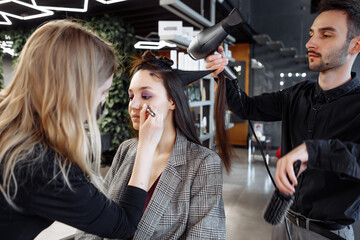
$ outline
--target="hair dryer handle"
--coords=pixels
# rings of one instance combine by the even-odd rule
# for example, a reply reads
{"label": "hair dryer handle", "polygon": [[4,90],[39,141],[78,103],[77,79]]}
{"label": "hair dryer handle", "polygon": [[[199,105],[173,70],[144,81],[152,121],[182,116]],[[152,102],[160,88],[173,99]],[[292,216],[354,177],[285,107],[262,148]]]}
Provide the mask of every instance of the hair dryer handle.
{"label": "hair dryer handle", "polygon": [[235,73],[227,66],[226,66],[224,70],[224,72],[225,76],[231,80],[237,80],[237,77]]}
{"label": "hair dryer handle", "polygon": [[[229,66],[226,66],[223,71],[225,75],[225,77],[226,77],[231,80],[237,80],[237,75],[231,70]],[[214,54],[220,54],[219,52],[215,51]]]}

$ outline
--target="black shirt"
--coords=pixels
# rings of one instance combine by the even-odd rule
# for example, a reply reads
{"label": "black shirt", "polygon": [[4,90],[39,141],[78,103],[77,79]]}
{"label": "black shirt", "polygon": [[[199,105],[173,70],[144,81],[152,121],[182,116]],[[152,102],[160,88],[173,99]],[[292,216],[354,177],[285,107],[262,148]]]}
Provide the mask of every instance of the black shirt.
{"label": "black shirt", "polygon": [[19,188],[15,200],[15,204],[23,210],[20,212],[15,210],[8,205],[1,193],[0,196],[0,238],[9,240],[16,239],[22,240],[33,239],[44,229],[50,225],[56,220],[90,233],[109,238],[123,238],[132,236],[134,233],[140,220],[145,202],[147,193],[143,190],[139,188],[128,186],[122,201],[118,204],[108,199],[92,185],[80,168],[74,164],[71,167],[68,178],[71,184],[72,190],[65,184],[60,174],[54,178],[54,174],[60,170],[56,160],[54,162],[54,151],[45,153],[40,163],[28,167],[35,173],[31,175],[23,166],[22,171],[16,172],[19,176]]}
{"label": "black shirt", "polygon": [[323,92],[317,82],[309,81],[304,81],[284,90],[272,93],[267,93],[253,97],[249,97],[241,90],[241,100],[245,109],[244,113],[240,103],[240,98],[231,82],[227,79],[227,100],[230,108],[235,114],[244,119],[264,121],[282,121],[281,153],[284,155],[305,141],[309,155],[308,167],[299,177],[295,195],[295,202],[291,208],[307,217],[320,220],[332,221],[344,225],[351,224],[360,219],[360,81],[352,72],[352,80],[334,89]]}

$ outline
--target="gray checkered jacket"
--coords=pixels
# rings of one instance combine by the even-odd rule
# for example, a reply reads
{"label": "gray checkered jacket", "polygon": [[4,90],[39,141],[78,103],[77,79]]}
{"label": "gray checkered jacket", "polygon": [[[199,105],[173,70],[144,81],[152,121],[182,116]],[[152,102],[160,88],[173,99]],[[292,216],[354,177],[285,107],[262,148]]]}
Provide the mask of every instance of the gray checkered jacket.
{"label": "gray checkered jacket", "polygon": [[[177,137],[170,157],[161,176],[151,199],[143,215],[133,238],[134,240],[155,239],[225,239],[225,216],[222,195],[222,169],[221,160],[215,152],[209,149],[189,141],[177,130]],[[137,151],[138,139],[130,139],[121,144],[105,179],[111,199],[118,202],[123,196],[124,189],[130,178]],[[96,236],[79,232],[76,239],[102,239]]]}

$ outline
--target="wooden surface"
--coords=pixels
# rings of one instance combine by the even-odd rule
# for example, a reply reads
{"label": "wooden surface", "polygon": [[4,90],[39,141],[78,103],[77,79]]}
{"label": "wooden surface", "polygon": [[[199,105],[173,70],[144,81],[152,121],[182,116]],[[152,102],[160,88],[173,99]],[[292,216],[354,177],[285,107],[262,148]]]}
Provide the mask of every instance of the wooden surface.
{"label": "wooden surface", "polygon": [[[240,43],[242,44],[237,44],[234,46],[230,46],[229,48],[232,52],[232,56],[235,60],[236,61],[245,61],[246,65],[245,72],[245,89],[244,89],[247,94],[249,93],[249,84],[250,62],[250,44],[246,43]],[[233,128],[232,128],[228,130],[230,143],[233,145],[242,146],[246,146],[247,144],[248,128],[248,123],[246,122],[244,123],[236,123]]]}

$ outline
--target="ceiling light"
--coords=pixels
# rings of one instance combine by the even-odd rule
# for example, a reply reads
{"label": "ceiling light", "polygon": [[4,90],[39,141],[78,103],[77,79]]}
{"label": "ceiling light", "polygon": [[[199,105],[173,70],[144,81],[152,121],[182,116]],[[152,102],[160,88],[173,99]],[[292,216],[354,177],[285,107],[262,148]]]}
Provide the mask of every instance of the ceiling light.
{"label": "ceiling light", "polygon": [[288,73],[288,77],[292,77],[292,73]]}
{"label": "ceiling light", "polygon": [[134,46],[137,49],[160,49],[166,47],[174,48],[178,46],[176,44],[172,44],[167,42],[163,40],[162,40],[158,42],[142,41],[137,42]]}
{"label": "ceiling light", "polygon": [[5,21],[0,21],[0,25],[11,25],[12,23],[4,13],[0,13],[0,14],[4,20]]}
{"label": "ceiling light", "polygon": [[95,0],[103,4],[113,4],[114,3],[126,1],[127,0]]}
{"label": "ceiling light", "polygon": [[[10,17],[16,18],[22,20],[26,20],[43,17],[52,15],[55,14],[51,11],[44,8],[35,6],[27,3],[16,0],[3,0],[5,1],[0,1],[0,5],[5,4],[15,4],[25,6],[23,7],[34,9],[41,12],[42,13],[37,14],[29,15],[26,16],[14,14],[9,12],[0,11],[0,14],[3,15],[3,14]],[[12,9],[13,9],[13,7],[9,8]]]}
{"label": "ceiling light", "polygon": [[302,77],[306,77],[307,74],[306,73],[302,73],[301,77],[302,75]]}
{"label": "ceiling light", "polygon": [[280,77],[284,77],[284,73],[280,73]]}
{"label": "ceiling light", "polygon": [[[63,11],[81,12],[86,12],[88,8],[88,0],[84,0],[84,3],[83,8],[79,8],[63,7],[47,5],[47,6],[39,4],[36,3],[36,0],[33,0],[32,1],[33,5],[35,6],[44,8],[52,10]],[[39,2],[41,2],[41,1],[39,1],[37,0]]]}
{"label": "ceiling light", "polygon": [[280,81],[280,85],[283,86],[284,85],[284,81]]}

